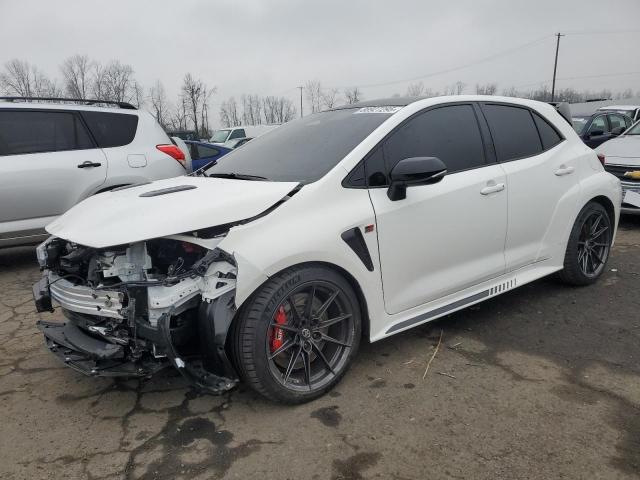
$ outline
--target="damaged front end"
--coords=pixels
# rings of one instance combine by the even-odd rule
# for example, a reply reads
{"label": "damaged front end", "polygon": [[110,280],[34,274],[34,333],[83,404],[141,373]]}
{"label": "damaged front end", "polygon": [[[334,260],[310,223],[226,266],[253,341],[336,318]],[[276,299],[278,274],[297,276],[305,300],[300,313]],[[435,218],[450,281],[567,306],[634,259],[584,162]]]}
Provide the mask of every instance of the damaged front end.
{"label": "damaged front end", "polygon": [[47,347],[70,367],[87,375],[121,377],[147,377],[172,364],[195,386],[208,392],[221,393],[234,387],[239,379],[227,356],[225,346],[227,333],[235,312],[234,299],[237,269],[233,257],[216,247],[223,237],[201,238],[191,235],[175,235],[162,238],[102,249],[88,248],[53,236],[37,248],[37,254],[44,276],[32,287],[37,311],[53,311],[53,303],[59,305],[67,319],[65,323],[39,322],[38,326],[45,336]]}

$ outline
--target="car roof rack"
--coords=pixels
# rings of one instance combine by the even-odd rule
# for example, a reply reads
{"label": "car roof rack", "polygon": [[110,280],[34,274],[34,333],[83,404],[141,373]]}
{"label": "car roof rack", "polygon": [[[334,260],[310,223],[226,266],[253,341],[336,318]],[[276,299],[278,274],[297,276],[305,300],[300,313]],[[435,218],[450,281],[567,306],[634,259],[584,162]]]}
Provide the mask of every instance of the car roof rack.
{"label": "car roof rack", "polygon": [[4,97],[0,97],[0,100],[11,102],[46,102],[69,103],[75,103],[87,105],[114,105],[123,109],[131,109],[135,110],[138,108],[127,102],[96,99],[79,99],[73,98],[51,97],[34,97],[30,96],[26,97],[16,96],[6,96]]}

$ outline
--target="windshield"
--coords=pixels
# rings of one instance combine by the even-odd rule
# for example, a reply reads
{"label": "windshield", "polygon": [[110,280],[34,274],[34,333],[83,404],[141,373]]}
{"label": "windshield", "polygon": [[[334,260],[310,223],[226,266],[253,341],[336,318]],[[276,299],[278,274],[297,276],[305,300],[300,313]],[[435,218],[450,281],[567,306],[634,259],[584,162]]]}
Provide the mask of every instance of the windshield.
{"label": "windshield", "polygon": [[318,180],[336,165],[354,148],[399,108],[395,107],[385,107],[381,109],[363,108],[343,109],[318,113],[293,121],[256,138],[221,158],[217,163],[206,170],[206,174],[234,174],[258,176],[273,181],[294,181],[307,184]]}
{"label": "windshield", "polygon": [[579,134],[581,133],[585,126],[588,121],[589,117],[572,117],[572,124],[575,131]]}
{"label": "windshield", "polygon": [[625,137],[627,135],[640,135],[640,121],[638,122],[637,122],[625,132],[624,133]]}
{"label": "windshield", "polygon": [[211,139],[210,140],[211,142],[224,143],[229,135],[230,131],[231,130],[218,130],[216,131],[215,131]]}

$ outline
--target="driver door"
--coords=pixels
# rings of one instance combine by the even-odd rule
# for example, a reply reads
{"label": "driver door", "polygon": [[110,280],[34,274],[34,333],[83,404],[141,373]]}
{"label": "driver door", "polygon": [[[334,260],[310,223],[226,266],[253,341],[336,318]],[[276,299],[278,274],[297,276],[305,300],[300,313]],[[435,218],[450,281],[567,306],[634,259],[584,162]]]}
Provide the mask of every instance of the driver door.
{"label": "driver door", "polygon": [[[498,163],[488,163],[475,105],[471,104],[452,104],[431,109],[420,113],[409,119],[391,134],[365,161],[365,171],[368,181],[370,197],[375,211],[385,308],[388,313],[393,314],[421,305],[500,275],[505,271],[504,247],[507,229],[507,202],[505,173]],[[393,201],[387,197],[388,173],[400,160],[412,157],[437,157],[447,165],[447,175],[439,183],[408,187],[405,199]]]}

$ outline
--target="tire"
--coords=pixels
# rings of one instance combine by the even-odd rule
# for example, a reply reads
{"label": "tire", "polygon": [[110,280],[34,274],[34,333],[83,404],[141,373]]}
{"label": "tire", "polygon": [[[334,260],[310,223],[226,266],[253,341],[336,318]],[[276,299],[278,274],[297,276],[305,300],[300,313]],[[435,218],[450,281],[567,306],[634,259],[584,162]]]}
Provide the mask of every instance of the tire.
{"label": "tire", "polygon": [[613,224],[608,212],[602,205],[596,202],[590,202],[580,211],[570,234],[565,254],[564,267],[559,276],[563,282],[570,285],[581,286],[592,284],[601,276],[605,269],[610,252],[613,232]]}
{"label": "tire", "polygon": [[235,365],[242,380],[257,392],[274,401],[291,404],[303,403],[319,397],[335,386],[345,374],[358,350],[361,336],[361,311],[357,297],[348,281],[335,271],[326,267],[312,264],[307,266],[292,267],[276,275],[263,284],[243,305],[233,325],[231,348]]}

